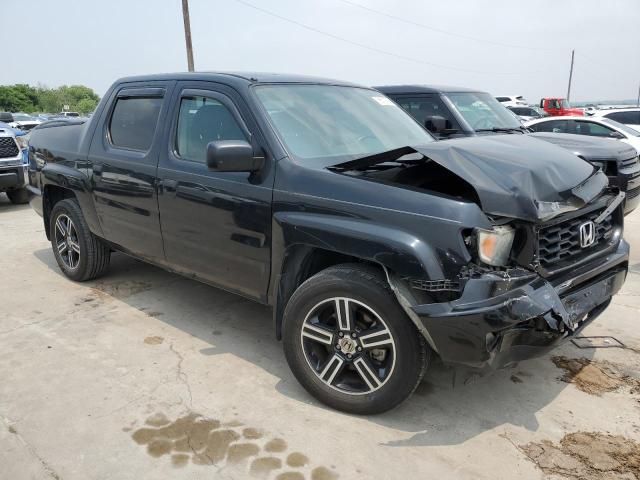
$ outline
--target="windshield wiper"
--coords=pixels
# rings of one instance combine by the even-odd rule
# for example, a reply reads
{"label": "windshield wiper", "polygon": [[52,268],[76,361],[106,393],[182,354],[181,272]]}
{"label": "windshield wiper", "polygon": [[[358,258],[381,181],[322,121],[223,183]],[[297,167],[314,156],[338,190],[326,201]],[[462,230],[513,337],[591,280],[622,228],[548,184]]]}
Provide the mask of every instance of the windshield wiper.
{"label": "windshield wiper", "polygon": [[524,133],[528,131],[527,127],[521,126],[519,127],[497,127],[481,129],[477,129],[474,131],[479,132],[487,132],[506,133],[517,132]]}

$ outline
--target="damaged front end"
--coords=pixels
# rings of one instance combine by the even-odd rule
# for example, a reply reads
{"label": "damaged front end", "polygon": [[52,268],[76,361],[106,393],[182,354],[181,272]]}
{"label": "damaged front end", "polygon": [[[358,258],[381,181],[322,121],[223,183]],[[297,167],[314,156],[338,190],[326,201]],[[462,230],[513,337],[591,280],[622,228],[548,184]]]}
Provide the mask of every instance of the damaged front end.
{"label": "damaged front end", "polygon": [[510,269],[502,271],[492,271],[476,268],[463,282],[460,296],[454,300],[443,302],[425,302],[425,296],[408,285],[405,279],[389,276],[396,295],[403,298],[402,305],[410,310],[410,316],[445,363],[455,364],[480,369],[495,369],[523,360],[541,355],[556,347],[560,342],[577,333],[601,313],[625,281],[629,248],[627,242],[621,242],[616,250],[600,259],[596,265],[590,264],[552,280],[548,280],[525,269]]}
{"label": "damaged front end", "polygon": [[607,178],[585,162],[571,165],[564,173],[553,161],[550,165],[502,162],[501,170],[491,164],[487,168],[466,149],[455,152],[429,146],[401,149],[331,167],[334,171],[379,182],[398,184],[406,188],[416,188],[477,204],[487,216],[492,228],[462,228],[461,233],[472,260],[460,269],[456,278],[401,278],[387,271],[389,282],[402,307],[444,362],[484,370],[494,369],[543,354],[580,331],[603,311],[624,282],[628,266],[629,246],[622,238],[624,194],[607,186]]}

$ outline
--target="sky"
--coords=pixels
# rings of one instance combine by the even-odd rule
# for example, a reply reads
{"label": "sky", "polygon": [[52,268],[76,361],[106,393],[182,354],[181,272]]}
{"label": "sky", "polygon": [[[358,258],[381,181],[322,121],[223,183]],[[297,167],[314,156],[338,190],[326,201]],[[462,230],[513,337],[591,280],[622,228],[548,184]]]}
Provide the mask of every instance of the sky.
{"label": "sky", "polygon": [[[453,85],[487,90],[495,95],[522,95],[535,104],[542,96],[566,96],[571,49],[576,49],[571,99],[575,101],[594,99],[636,99],[640,82],[640,0],[447,0],[189,0],[196,71],[255,71],[306,74],[345,80],[366,85],[409,84]],[[0,71],[0,84],[29,83],[56,87],[63,84],[85,84],[102,96],[114,80],[127,75],[187,71],[181,0],[0,0],[3,19],[0,40],[9,54]]]}

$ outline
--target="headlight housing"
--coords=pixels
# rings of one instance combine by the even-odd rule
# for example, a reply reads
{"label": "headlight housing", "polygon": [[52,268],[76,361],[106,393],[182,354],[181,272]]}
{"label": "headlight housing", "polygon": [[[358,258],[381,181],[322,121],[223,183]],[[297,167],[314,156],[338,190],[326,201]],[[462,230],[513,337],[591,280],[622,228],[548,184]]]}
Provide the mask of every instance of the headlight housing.
{"label": "headlight housing", "polygon": [[23,136],[16,136],[15,139],[18,146],[20,150],[28,149],[28,140],[25,135]]}
{"label": "headlight housing", "polygon": [[481,261],[489,265],[496,266],[506,266],[508,262],[515,234],[514,228],[507,226],[496,226],[491,230],[477,229],[478,251],[478,255]]}

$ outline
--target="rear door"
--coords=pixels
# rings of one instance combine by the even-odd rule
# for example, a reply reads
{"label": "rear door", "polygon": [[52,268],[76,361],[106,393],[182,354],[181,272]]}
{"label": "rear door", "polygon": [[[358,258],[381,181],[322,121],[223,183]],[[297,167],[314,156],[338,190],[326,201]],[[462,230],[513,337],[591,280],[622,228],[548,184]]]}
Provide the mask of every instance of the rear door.
{"label": "rear door", "polygon": [[260,146],[265,144],[250,112],[238,94],[229,87],[209,82],[180,82],[176,87],[164,146],[161,152],[158,175],[161,186],[159,200],[161,224],[167,261],[174,269],[196,276],[202,280],[255,299],[265,300],[270,272],[272,190],[274,178],[271,160],[267,153],[264,168],[256,173],[210,171],[206,164],[206,147],[209,142],[219,140],[246,140],[254,145],[254,151],[264,153]]}
{"label": "rear door", "polygon": [[168,101],[173,82],[163,81],[124,84],[113,92],[109,108],[104,110],[89,151],[89,160],[92,164],[95,204],[105,237],[125,250],[147,259],[160,263],[164,261],[164,254],[159,219],[156,178],[161,130],[161,126],[166,118]]}

